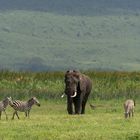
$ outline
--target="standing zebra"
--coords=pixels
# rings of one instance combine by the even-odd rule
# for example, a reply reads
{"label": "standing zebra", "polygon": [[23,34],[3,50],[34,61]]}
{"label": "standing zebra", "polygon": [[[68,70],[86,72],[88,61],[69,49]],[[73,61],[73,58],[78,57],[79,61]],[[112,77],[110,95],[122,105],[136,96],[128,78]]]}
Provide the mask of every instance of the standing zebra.
{"label": "standing zebra", "polygon": [[0,118],[1,120],[2,111],[5,113],[6,117],[6,119],[8,119],[7,115],[5,109],[6,111],[6,108],[11,101],[12,100],[11,97],[6,97],[4,100],[0,101]]}
{"label": "standing zebra", "polygon": [[17,114],[18,111],[23,112],[25,112],[25,116],[29,118],[29,114],[31,109],[34,104],[38,106],[40,106],[40,104],[36,97],[34,97],[30,98],[28,101],[24,101],[16,100],[11,102],[13,103],[10,103],[10,106],[16,111],[14,111],[12,119],[14,119],[15,114],[19,120],[18,112]]}
{"label": "standing zebra", "polygon": [[136,101],[129,99],[125,101],[124,106],[125,113],[123,114],[125,114],[125,118],[128,118],[128,115],[130,118],[131,114],[133,118],[134,114],[134,110],[135,102]]}

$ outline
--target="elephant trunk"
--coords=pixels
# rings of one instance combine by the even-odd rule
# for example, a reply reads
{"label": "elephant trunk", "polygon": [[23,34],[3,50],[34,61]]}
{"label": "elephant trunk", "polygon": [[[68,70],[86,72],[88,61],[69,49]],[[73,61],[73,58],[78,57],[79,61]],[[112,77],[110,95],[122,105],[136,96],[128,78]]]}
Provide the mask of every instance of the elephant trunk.
{"label": "elephant trunk", "polygon": [[77,96],[77,90],[76,85],[74,89],[76,89],[74,91],[74,95],[71,95],[71,98],[73,98]]}
{"label": "elephant trunk", "polygon": [[65,89],[64,95],[63,93],[61,97],[62,98],[63,98],[65,94],[66,95],[72,98],[73,98],[77,96],[77,86],[75,85],[71,86],[67,86]]}

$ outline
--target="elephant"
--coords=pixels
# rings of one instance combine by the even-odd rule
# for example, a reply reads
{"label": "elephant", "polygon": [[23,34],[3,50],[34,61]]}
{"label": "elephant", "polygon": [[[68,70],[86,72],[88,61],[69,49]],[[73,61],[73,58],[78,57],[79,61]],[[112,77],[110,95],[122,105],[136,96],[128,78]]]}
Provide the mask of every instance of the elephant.
{"label": "elephant", "polygon": [[[83,74],[78,71],[74,70],[68,70],[65,74],[65,93],[67,97],[67,108],[68,114],[85,114],[85,109],[86,103],[88,99],[90,93],[92,89],[92,83],[91,79],[87,76]],[[73,110],[73,105],[74,107],[75,113]]]}

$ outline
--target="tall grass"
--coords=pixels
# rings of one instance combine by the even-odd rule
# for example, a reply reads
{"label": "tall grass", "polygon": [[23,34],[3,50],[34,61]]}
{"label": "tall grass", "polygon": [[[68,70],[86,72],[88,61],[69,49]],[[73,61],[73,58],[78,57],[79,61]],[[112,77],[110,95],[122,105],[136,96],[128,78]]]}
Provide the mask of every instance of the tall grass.
{"label": "tall grass", "polygon": [[[65,85],[64,82],[64,72],[40,72],[36,73],[28,72],[17,72],[1,71],[0,74],[0,97],[9,96],[17,97],[20,98],[24,98],[32,96],[36,96],[39,98],[51,98],[56,99],[60,98],[61,94],[63,94]],[[83,72],[91,78],[93,82],[93,87],[90,98],[95,99],[99,98],[100,99],[108,99],[117,98],[115,99],[122,98],[135,98],[139,97],[140,87],[140,72],[103,72],[89,71],[85,71],[87,72]]]}

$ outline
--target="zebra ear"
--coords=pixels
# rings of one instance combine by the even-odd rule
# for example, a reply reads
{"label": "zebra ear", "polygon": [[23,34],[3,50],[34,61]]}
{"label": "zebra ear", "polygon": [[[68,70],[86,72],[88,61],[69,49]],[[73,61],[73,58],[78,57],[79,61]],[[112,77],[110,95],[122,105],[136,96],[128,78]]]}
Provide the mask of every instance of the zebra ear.
{"label": "zebra ear", "polygon": [[33,99],[33,97],[28,100],[29,101],[33,100]]}
{"label": "zebra ear", "polygon": [[31,100],[36,100],[36,97],[35,96],[30,99]]}

